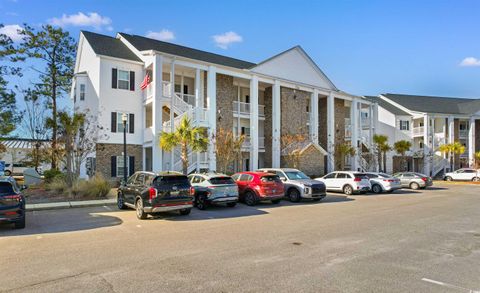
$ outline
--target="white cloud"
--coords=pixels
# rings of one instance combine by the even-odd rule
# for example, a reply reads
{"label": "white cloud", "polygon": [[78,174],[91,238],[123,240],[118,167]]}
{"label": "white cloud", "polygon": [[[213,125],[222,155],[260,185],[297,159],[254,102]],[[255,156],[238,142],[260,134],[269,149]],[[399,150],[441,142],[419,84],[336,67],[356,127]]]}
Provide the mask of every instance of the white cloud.
{"label": "white cloud", "polygon": [[146,37],[163,41],[170,41],[175,39],[175,36],[173,32],[169,30],[165,29],[161,29],[163,30],[156,32],[152,31],[148,31],[146,35]]}
{"label": "white cloud", "polygon": [[243,40],[242,36],[241,36],[236,33],[232,31],[228,31],[230,32],[222,33],[224,34],[215,35],[211,38],[213,38],[216,45],[217,46],[223,49],[228,49],[229,46],[234,43],[242,42]]}
{"label": "white cloud", "polygon": [[464,59],[463,59],[459,65],[465,67],[476,67],[480,66],[480,59],[478,59],[474,57],[468,57]]}
{"label": "white cloud", "polygon": [[17,42],[22,40],[22,36],[18,33],[23,29],[20,25],[16,24],[11,24],[13,25],[5,25],[4,27],[0,28],[0,34],[3,34],[11,38],[13,42]]}
{"label": "white cloud", "polygon": [[85,14],[81,12],[76,13],[78,14],[72,14],[68,15],[64,14],[59,18],[53,18],[49,19],[49,24],[56,25],[62,27],[71,26],[75,26],[92,27],[98,30],[105,28],[110,31],[114,29],[111,25],[112,21],[109,17],[102,16],[96,12],[92,12]]}

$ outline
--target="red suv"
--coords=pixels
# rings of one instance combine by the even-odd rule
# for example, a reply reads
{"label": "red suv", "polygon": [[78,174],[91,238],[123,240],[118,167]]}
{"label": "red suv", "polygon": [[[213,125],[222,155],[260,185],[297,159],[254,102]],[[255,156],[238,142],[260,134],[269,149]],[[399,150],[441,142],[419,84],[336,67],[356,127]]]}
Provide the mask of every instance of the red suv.
{"label": "red suv", "polygon": [[284,195],[284,185],[278,175],[264,172],[241,172],[231,176],[237,183],[239,190],[239,199],[247,204],[247,205],[252,206],[261,201],[270,201],[275,204],[279,203]]}

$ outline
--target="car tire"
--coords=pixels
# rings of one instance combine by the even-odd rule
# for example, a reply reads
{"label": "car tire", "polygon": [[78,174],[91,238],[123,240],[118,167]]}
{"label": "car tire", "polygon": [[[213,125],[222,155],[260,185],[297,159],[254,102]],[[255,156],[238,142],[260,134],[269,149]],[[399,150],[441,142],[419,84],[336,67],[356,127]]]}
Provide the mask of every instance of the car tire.
{"label": "car tire", "polygon": [[343,193],[346,195],[352,195],[353,193],[353,187],[349,185],[345,185],[343,188]]}
{"label": "car tire", "polygon": [[299,202],[301,200],[301,196],[299,191],[295,188],[289,189],[288,196],[291,202]]}
{"label": "car tire", "polygon": [[371,189],[373,193],[379,194],[382,193],[382,187],[380,185],[376,184],[375,183],[372,187],[372,189]]}
{"label": "car tire", "polygon": [[187,209],[183,209],[179,210],[180,215],[185,216],[190,214],[191,210],[191,208],[185,208]]}
{"label": "car tire", "polygon": [[6,170],[5,172],[4,170],[4,175],[7,176],[11,176],[11,174],[12,174],[10,170]]}
{"label": "car tire", "polygon": [[205,210],[207,207],[207,203],[204,195],[201,194],[197,196],[195,203],[196,203],[196,207],[200,210]]}
{"label": "car tire", "polygon": [[418,183],[414,182],[411,182],[409,188],[410,186],[410,189],[414,190],[418,190],[420,187]]}
{"label": "car tire", "polygon": [[235,207],[237,203],[235,202],[229,202],[231,203],[227,203],[226,206],[231,208]]}
{"label": "car tire", "polygon": [[279,204],[281,201],[281,199],[276,199],[271,201],[273,205],[274,204]]}
{"label": "car tire", "polygon": [[146,219],[148,215],[147,214],[144,210],[143,207],[143,200],[140,198],[136,200],[135,206],[137,218],[142,220]]}
{"label": "car tire", "polygon": [[15,222],[14,223],[14,228],[17,229],[24,229],[26,225],[26,220],[25,216],[23,217],[19,220]]}
{"label": "car tire", "polygon": [[446,179],[444,180],[449,181],[453,181],[453,178],[449,176],[448,176],[444,178]]}
{"label": "car tire", "polygon": [[472,181],[476,182],[480,181],[480,177],[476,177],[472,178]]}
{"label": "car tire", "polygon": [[119,192],[117,195],[117,207],[121,210],[123,210],[127,208],[127,206],[125,204],[123,194]]}
{"label": "car tire", "polygon": [[247,193],[246,191],[244,198],[245,198],[245,202],[248,206],[252,206],[256,205],[257,201],[256,197],[254,193],[250,191],[248,191]]}

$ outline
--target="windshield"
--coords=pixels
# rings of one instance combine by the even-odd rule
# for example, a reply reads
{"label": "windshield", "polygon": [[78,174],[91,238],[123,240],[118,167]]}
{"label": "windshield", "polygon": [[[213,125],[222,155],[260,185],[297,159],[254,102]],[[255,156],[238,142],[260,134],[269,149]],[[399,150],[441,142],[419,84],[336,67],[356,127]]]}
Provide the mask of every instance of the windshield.
{"label": "windshield", "polygon": [[391,175],[384,173],[379,173],[378,175],[383,178],[388,178],[393,177]]}
{"label": "windshield", "polygon": [[287,171],[285,173],[288,179],[293,180],[306,179],[310,179],[309,177],[302,172],[300,171]]}
{"label": "windshield", "polygon": [[13,185],[8,182],[0,182],[0,195],[10,194],[14,193]]}

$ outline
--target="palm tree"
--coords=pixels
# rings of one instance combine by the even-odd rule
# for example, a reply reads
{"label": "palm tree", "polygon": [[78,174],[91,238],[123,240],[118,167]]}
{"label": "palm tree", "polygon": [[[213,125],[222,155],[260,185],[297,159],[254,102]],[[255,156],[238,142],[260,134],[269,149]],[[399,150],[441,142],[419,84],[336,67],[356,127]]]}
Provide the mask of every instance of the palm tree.
{"label": "palm tree", "polygon": [[[172,151],[175,147],[180,146],[181,148],[181,156],[183,173],[187,176],[188,170],[188,164],[189,166],[188,155],[189,149],[195,152],[202,152],[206,151],[209,141],[204,128],[197,127],[193,127],[189,118],[185,116],[182,119],[179,125],[173,133],[161,131],[163,132],[160,135],[160,148],[167,151]],[[172,164],[173,167],[173,161]]]}
{"label": "palm tree", "polygon": [[465,151],[465,146],[460,143],[461,142],[456,141],[455,142],[448,144],[443,144],[439,146],[439,150],[443,153],[448,154],[450,162],[450,166],[452,172],[453,171],[455,164],[455,156],[463,154]]}
{"label": "palm tree", "polygon": [[406,168],[405,168],[407,164],[406,163],[405,155],[410,149],[412,145],[410,141],[405,140],[401,140],[394,143],[393,147],[397,154],[399,154],[401,157],[401,164],[403,169],[408,169]]}
{"label": "palm tree", "polygon": [[386,169],[386,156],[387,152],[391,150],[390,144],[389,146],[388,143],[388,136],[375,134],[373,137],[373,142],[374,142],[378,158],[378,165],[380,170],[382,169],[382,165],[381,163],[383,160],[383,170],[385,173]]}
{"label": "palm tree", "polygon": [[354,156],[356,153],[356,151],[354,147],[347,143],[340,143],[335,146],[335,151],[339,159],[339,168],[340,170],[344,170],[344,163],[346,158]]}

